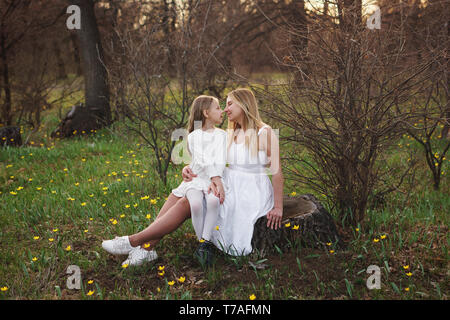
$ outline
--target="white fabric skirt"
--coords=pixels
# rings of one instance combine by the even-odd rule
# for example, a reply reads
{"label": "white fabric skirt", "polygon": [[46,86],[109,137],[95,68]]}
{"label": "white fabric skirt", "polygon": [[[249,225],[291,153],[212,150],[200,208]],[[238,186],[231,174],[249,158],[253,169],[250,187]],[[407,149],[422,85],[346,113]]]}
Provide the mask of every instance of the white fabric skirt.
{"label": "white fabric skirt", "polygon": [[187,190],[191,189],[192,188],[198,190],[204,191],[206,194],[211,183],[210,179],[205,179],[199,176],[196,177],[194,177],[191,181],[187,182],[183,181],[182,182],[178,187],[172,190],[172,192],[175,196],[180,197],[185,197],[186,195]]}
{"label": "white fabric skirt", "polygon": [[212,241],[216,247],[229,254],[234,256],[249,255],[252,251],[251,241],[253,234],[254,225],[258,218],[266,215],[274,206],[273,186],[267,174],[257,173],[247,169],[249,168],[233,165],[235,166],[226,167],[224,172],[223,181],[225,192],[225,199],[219,210],[219,216],[217,224],[220,230],[214,230],[212,237]]}

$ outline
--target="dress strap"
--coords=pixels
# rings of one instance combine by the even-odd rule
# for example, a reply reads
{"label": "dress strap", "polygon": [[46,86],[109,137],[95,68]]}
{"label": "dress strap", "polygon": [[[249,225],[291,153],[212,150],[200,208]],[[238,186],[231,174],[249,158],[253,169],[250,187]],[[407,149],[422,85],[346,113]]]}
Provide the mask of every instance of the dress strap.
{"label": "dress strap", "polygon": [[259,135],[265,127],[270,127],[268,125],[264,125],[264,126],[260,128],[258,132],[258,137]]}

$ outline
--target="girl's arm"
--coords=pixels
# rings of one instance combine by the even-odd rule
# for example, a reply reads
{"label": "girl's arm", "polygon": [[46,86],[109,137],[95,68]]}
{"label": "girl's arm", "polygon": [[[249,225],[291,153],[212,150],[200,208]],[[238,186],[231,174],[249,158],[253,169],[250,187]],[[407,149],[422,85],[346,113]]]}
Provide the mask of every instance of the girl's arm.
{"label": "girl's arm", "polygon": [[[193,173],[192,169],[191,169],[189,164],[187,164],[182,170],[182,177],[185,182],[189,182],[190,181],[195,177],[197,176],[197,175]],[[189,134],[186,142],[187,150],[191,158],[191,162],[192,160],[192,151],[191,151],[189,146],[189,142],[191,135],[192,134]]]}

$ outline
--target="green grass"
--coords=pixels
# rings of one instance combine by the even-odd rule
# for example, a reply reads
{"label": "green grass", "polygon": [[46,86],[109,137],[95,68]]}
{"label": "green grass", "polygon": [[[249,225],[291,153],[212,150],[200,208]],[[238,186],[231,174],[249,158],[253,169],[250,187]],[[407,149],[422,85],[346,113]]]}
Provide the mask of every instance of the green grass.
{"label": "green grass", "polygon": [[[156,247],[160,257],[156,262],[135,268],[121,268],[122,258],[113,257],[102,250],[101,240],[140,231],[153,221],[171,190],[181,182],[181,166],[169,168],[167,186],[162,184],[155,170],[151,152],[138,138],[123,134],[123,128],[118,123],[93,135],[65,140],[52,140],[47,138],[58,120],[49,110],[43,126],[31,139],[27,147],[2,149],[0,155],[0,289],[0,299],[247,299],[253,294],[259,299],[447,299],[449,294],[448,267],[449,223],[450,199],[448,191],[448,175],[444,175],[440,191],[432,190],[430,177],[425,165],[416,167],[417,182],[389,195],[385,206],[368,210],[364,224],[357,230],[349,227],[341,231],[349,246],[344,250],[335,250],[333,244],[326,250],[297,247],[288,252],[277,252],[258,262],[249,257],[236,259],[221,255],[212,269],[204,270],[197,264],[192,255],[198,243],[189,220]],[[68,265],[77,265],[81,268],[82,290],[69,290],[66,286]],[[368,275],[365,271],[370,264],[381,268],[381,290],[370,290],[365,286]],[[395,150],[387,156],[387,163],[406,168],[408,153]],[[285,193],[295,191],[299,194],[309,191],[307,186],[294,186],[294,182],[286,180]],[[419,146],[410,145],[411,150],[421,162]],[[249,262],[264,264],[263,268],[252,267]],[[164,266],[164,276],[158,275],[158,266]],[[318,195],[319,200],[326,201],[325,195]],[[24,128],[24,137],[30,129]],[[179,281],[180,277],[186,277],[184,282]]]}

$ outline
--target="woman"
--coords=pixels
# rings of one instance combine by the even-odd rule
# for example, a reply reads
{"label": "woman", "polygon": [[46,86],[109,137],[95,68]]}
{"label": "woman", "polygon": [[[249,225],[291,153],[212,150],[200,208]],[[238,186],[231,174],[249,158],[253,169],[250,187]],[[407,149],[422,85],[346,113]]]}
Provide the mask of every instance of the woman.
{"label": "woman", "polygon": [[[268,220],[267,227],[274,229],[280,228],[283,211],[283,176],[281,170],[278,138],[270,127],[262,122],[259,113],[256,99],[252,91],[245,89],[236,89],[228,94],[224,111],[228,116],[228,153],[227,158],[230,166],[226,168],[223,177],[225,188],[225,198],[220,208],[218,227],[211,242],[220,249],[232,255],[245,255],[251,253],[251,240],[253,233],[253,225],[259,217],[266,215]],[[153,223],[142,231],[134,235],[117,238],[113,240],[104,241],[102,245],[108,252],[115,254],[129,254],[129,258],[123,263],[136,265],[156,259],[157,255],[153,248],[163,236],[176,230],[190,215],[190,206],[186,198],[180,198],[171,194]],[[183,180],[187,182],[196,176],[186,165],[182,172]],[[211,245],[205,242],[202,255],[209,261],[211,254]],[[219,195],[217,186],[212,181],[210,189],[214,194]],[[272,176],[273,187],[266,173],[263,168],[267,168]]]}

